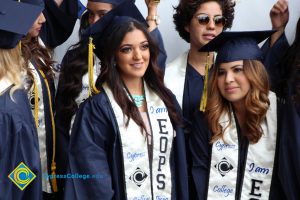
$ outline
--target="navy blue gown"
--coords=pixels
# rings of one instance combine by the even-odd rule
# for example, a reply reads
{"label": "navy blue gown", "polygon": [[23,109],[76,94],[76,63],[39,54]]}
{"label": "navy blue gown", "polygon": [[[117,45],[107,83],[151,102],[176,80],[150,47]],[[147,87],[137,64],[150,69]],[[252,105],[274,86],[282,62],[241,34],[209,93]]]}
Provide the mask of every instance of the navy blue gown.
{"label": "navy blue gown", "polygon": [[46,21],[43,25],[40,34],[41,38],[47,47],[51,48],[55,48],[63,43],[69,38],[73,31],[77,18],[78,8],[78,4],[77,0],[64,0],[59,8],[54,0],[45,0],[45,8],[43,14],[45,15]]}
{"label": "navy blue gown", "polygon": [[[68,85],[82,81],[82,77],[79,77],[79,73],[82,73],[82,76],[87,73],[87,47],[86,49],[86,53],[82,51],[78,51],[78,49],[74,49],[67,51],[63,59],[61,71],[63,73],[69,73],[73,70],[65,67],[67,63],[71,62],[75,60],[79,57],[86,57],[86,61],[80,61],[83,66],[86,65],[86,69],[83,68],[80,72],[78,71],[78,75],[74,76],[72,80],[65,80],[62,78],[59,79],[56,97],[55,101],[56,105],[56,109],[55,120],[57,136],[56,138],[57,150],[56,149],[57,155],[57,168],[59,174],[66,174],[67,153],[70,137],[69,135],[70,129],[71,120],[67,123],[64,122],[64,115],[61,110],[62,106],[69,103],[71,97],[65,97],[66,94],[62,92],[62,88],[64,88]],[[150,34],[158,44],[160,51],[158,58],[158,65],[164,73],[167,56],[165,51],[163,42],[160,31],[156,27]],[[63,185],[63,180],[58,180],[58,185]],[[74,93],[74,90],[69,92]],[[79,48],[84,48],[83,46]],[[67,65],[71,67],[71,65]],[[78,53],[81,52],[81,54]]]}
{"label": "navy blue gown", "polygon": [[[65,192],[65,196],[69,199],[100,199],[104,200],[109,199],[121,200],[126,199],[125,188],[125,183],[123,169],[123,163],[121,143],[118,126],[114,114],[108,98],[104,92],[99,93],[101,94],[96,95],[82,103],[77,113],[70,140],[69,155],[68,173],[75,174],[85,174],[98,175],[98,178],[82,179],[66,179]],[[184,135],[180,127],[176,127],[176,136],[174,139],[173,150],[170,163],[171,169],[173,190],[172,191],[172,199],[178,199],[183,200],[188,199],[187,172],[186,168]]]}
{"label": "navy blue gown", "polygon": [[[0,199],[6,200],[11,199],[15,200],[24,199],[40,200],[42,196],[42,185],[41,180],[42,176],[41,171],[39,149],[37,134],[35,125],[30,108],[27,96],[23,90],[16,90],[13,95],[14,101],[12,101],[9,94],[11,87],[10,87],[0,95],[0,169]],[[22,191],[7,177],[22,161],[37,177]]]}
{"label": "navy blue gown", "polygon": [[279,163],[279,169],[278,174],[283,186],[285,193],[289,200],[295,200],[300,199],[300,195],[299,191],[300,185],[300,176],[299,172],[300,164],[300,111],[290,100],[284,104],[280,128],[281,135],[279,155],[279,159],[283,161]]}

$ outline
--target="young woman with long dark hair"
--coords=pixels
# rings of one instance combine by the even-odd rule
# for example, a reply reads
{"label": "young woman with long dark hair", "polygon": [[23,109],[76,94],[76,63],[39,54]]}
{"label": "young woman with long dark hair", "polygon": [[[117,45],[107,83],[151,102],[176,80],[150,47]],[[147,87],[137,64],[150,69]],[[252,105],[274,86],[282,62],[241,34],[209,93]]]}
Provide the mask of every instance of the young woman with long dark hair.
{"label": "young woman with long dark hair", "polygon": [[[69,173],[85,174],[92,178],[84,180],[66,179],[66,191],[65,195],[74,199],[135,199],[155,199],[159,198],[170,199],[188,199],[187,178],[183,132],[180,126],[180,119],[174,97],[170,91],[164,86],[162,73],[157,64],[158,47],[149,34],[145,26],[131,17],[119,16],[115,13],[108,13],[99,24],[103,28],[104,33],[96,33],[94,37],[101,37],[100,47],[106,48],[98,48],[101,61],[101,73],[97,80],[96,86],[101,92],[85,101],[80,107],[77,113],[71,135],[69,154]],[[133,17],[139,11],[130,10]]]}

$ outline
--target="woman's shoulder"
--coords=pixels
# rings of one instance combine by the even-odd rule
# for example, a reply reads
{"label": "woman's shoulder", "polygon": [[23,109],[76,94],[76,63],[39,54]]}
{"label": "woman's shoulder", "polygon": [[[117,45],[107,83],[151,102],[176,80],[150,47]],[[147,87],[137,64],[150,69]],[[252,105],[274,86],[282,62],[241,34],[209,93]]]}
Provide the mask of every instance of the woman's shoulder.
{"label": "woman's shoulder", "polygon": [[23,89],[19,89],[15,90],[11,97],[10,93],[10,89],[0,96],[0,113],[2,117],[0,118],[4,119],[5,118],[9,120],[12,120],[14,125],[19,126],[24,123],[29,124],[33,123],[33,118],[28,100],[27,95]]}
{"label": "woman's shoulder", "polygon": [[84,102],[80,104],[80,108],[79,109],[91,110],[95,110],[100,113],[99,114],[104,112],[107,113],[109,109],[110,110],[111,110],[111,106],[108,98],[104,90],[100,90],[100,93],[92,96],[85,100]]}

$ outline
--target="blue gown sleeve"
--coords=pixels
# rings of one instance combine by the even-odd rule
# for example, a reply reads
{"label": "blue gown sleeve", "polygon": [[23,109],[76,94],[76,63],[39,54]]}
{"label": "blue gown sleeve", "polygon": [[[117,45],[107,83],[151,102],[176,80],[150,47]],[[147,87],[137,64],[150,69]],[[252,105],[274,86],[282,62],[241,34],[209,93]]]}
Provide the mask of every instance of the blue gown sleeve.
{"label": "blue gown sleeve", "polygon": [[157,44],[159,48],[158,63],[158,65],[164,74],[165,70],[167,57],[167,53],[166,53],[163,40],[160,32],[158,28],[155,28],[154,30],[150,32],[150,34]]}
{"label": "blue gown sleeve", "polygon": [[269,75],[271,84],[271,88],[274,88],[281,80],[286,71],[283,67],[284,66],[280,66],[280,62],[283,57],[287,51],[289,47],[289,44],[286,37],[285,33],[284,32],[270,49],[270,39],[267,40],[264,44],[261,49],[263,53],[263,62]]}
{"label": "blue gown sleeve", "polygon": [[195,114],[195,116],[189,141],[192,158],[192,174],[195,185],[197,195],[198,199],[206,199],[207,194],[208,178],[210,166],[211,146],[209,143],[209,130],[205,120],[204,121],[204,116],[202,112],[198,111]]}
{"label": "blue gown sleeve", "polygon": [[[27,199],[38,200],[42,199],[42,185],[41,180],[42,176],[41,173],[39,149],[37,135],[31,111],[29,105],[27,97],[24,91],[19,90],[14,92],[15,103],[11,101],[8,93],[5,95],[7,96],[5,106],[3,106],[1,99],[6,97],[0,95],[0,131],[1,129],[0,138],[0,189],[0,199],[12,199],[16,200]],[[36,175],[36,178],[22,191],[8,178],[9,174],[22,162]]]}
{"label": "blue gown sleeve", "polygon": [[300,195],[299,191],[300,185],[300,175],[299,171],[300,165],[300,118],[299,114],[296,109],[295,105],[289,101],[288,101],[281,110],[283,112],[278,120],[282,123],[279,125],[280,129],[279,159],[278,174],[280,180],[285,194],[289,200],[296,200],[300,199]]}
{"label": "blue gown sleeve", "polygon": [[104,116],[103,112],[104,108],[100,105],[93,98],[82,103],[76,115],[76,118],[72,130],[70,141],[69,151],[68,158],[69,156],[68,171],[68,176],[74,176],[77,174],[90,176],[86,179],[74,178],[67,178],[65,188],[65,197],[68,199],[80,200],[89,199],[112,199],[114,194],[110,169],[108,161],[108,153],[112,147],[108,141],[109,135],[113,135],[111,132],[113,128]]}
{"label": "blue gown sleeve", "polygon": [[43,24],[40,34],[41,39],[42,39],[46,46],[50,48],[54,48],[60,45],[66,41],[72,33],[77,19],[78,9],[78,4],[77,0],[64,0],[59,8],[54,0],[45,0],[45,8],[43,12],[45,16],[46,20],[45,24]]}
{"label": "blue gown sleeve", "polygon": [[[172,159],[173,165],[171,166],[175,167],[171,170],[174,170],[175,175],[173,175],[173,179],[172,180],[174,184],[175,182],[176,199],[186,200],[190,199],[189,198],[188,177],[187,166],[186,152],[185,139],[185,135],[182,127],[177,125],[178,126],[172,125],[175,127],[176,131],[176,136],[174,139],[173,154]],[[176,107],[177,112],[181,119],[182,121],[182,113],[179,105],[174,94],[172,94],[173,98],[173,101]],[[174,194],[171,195],[175,196]]]}

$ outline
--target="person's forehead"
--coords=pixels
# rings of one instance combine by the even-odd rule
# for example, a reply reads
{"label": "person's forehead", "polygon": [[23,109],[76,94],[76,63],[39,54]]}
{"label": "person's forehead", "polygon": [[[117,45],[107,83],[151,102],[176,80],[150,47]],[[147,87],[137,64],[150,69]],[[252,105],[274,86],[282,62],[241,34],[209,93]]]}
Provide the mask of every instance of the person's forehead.
{"label": "person's forehead", "polygon": [[87,5],[87,9],[94,11],[100,10],[104,10],[108,11],[112,9],[113,8],[113,4],[107,3],[98,2],[94,2],[88,1]]}

